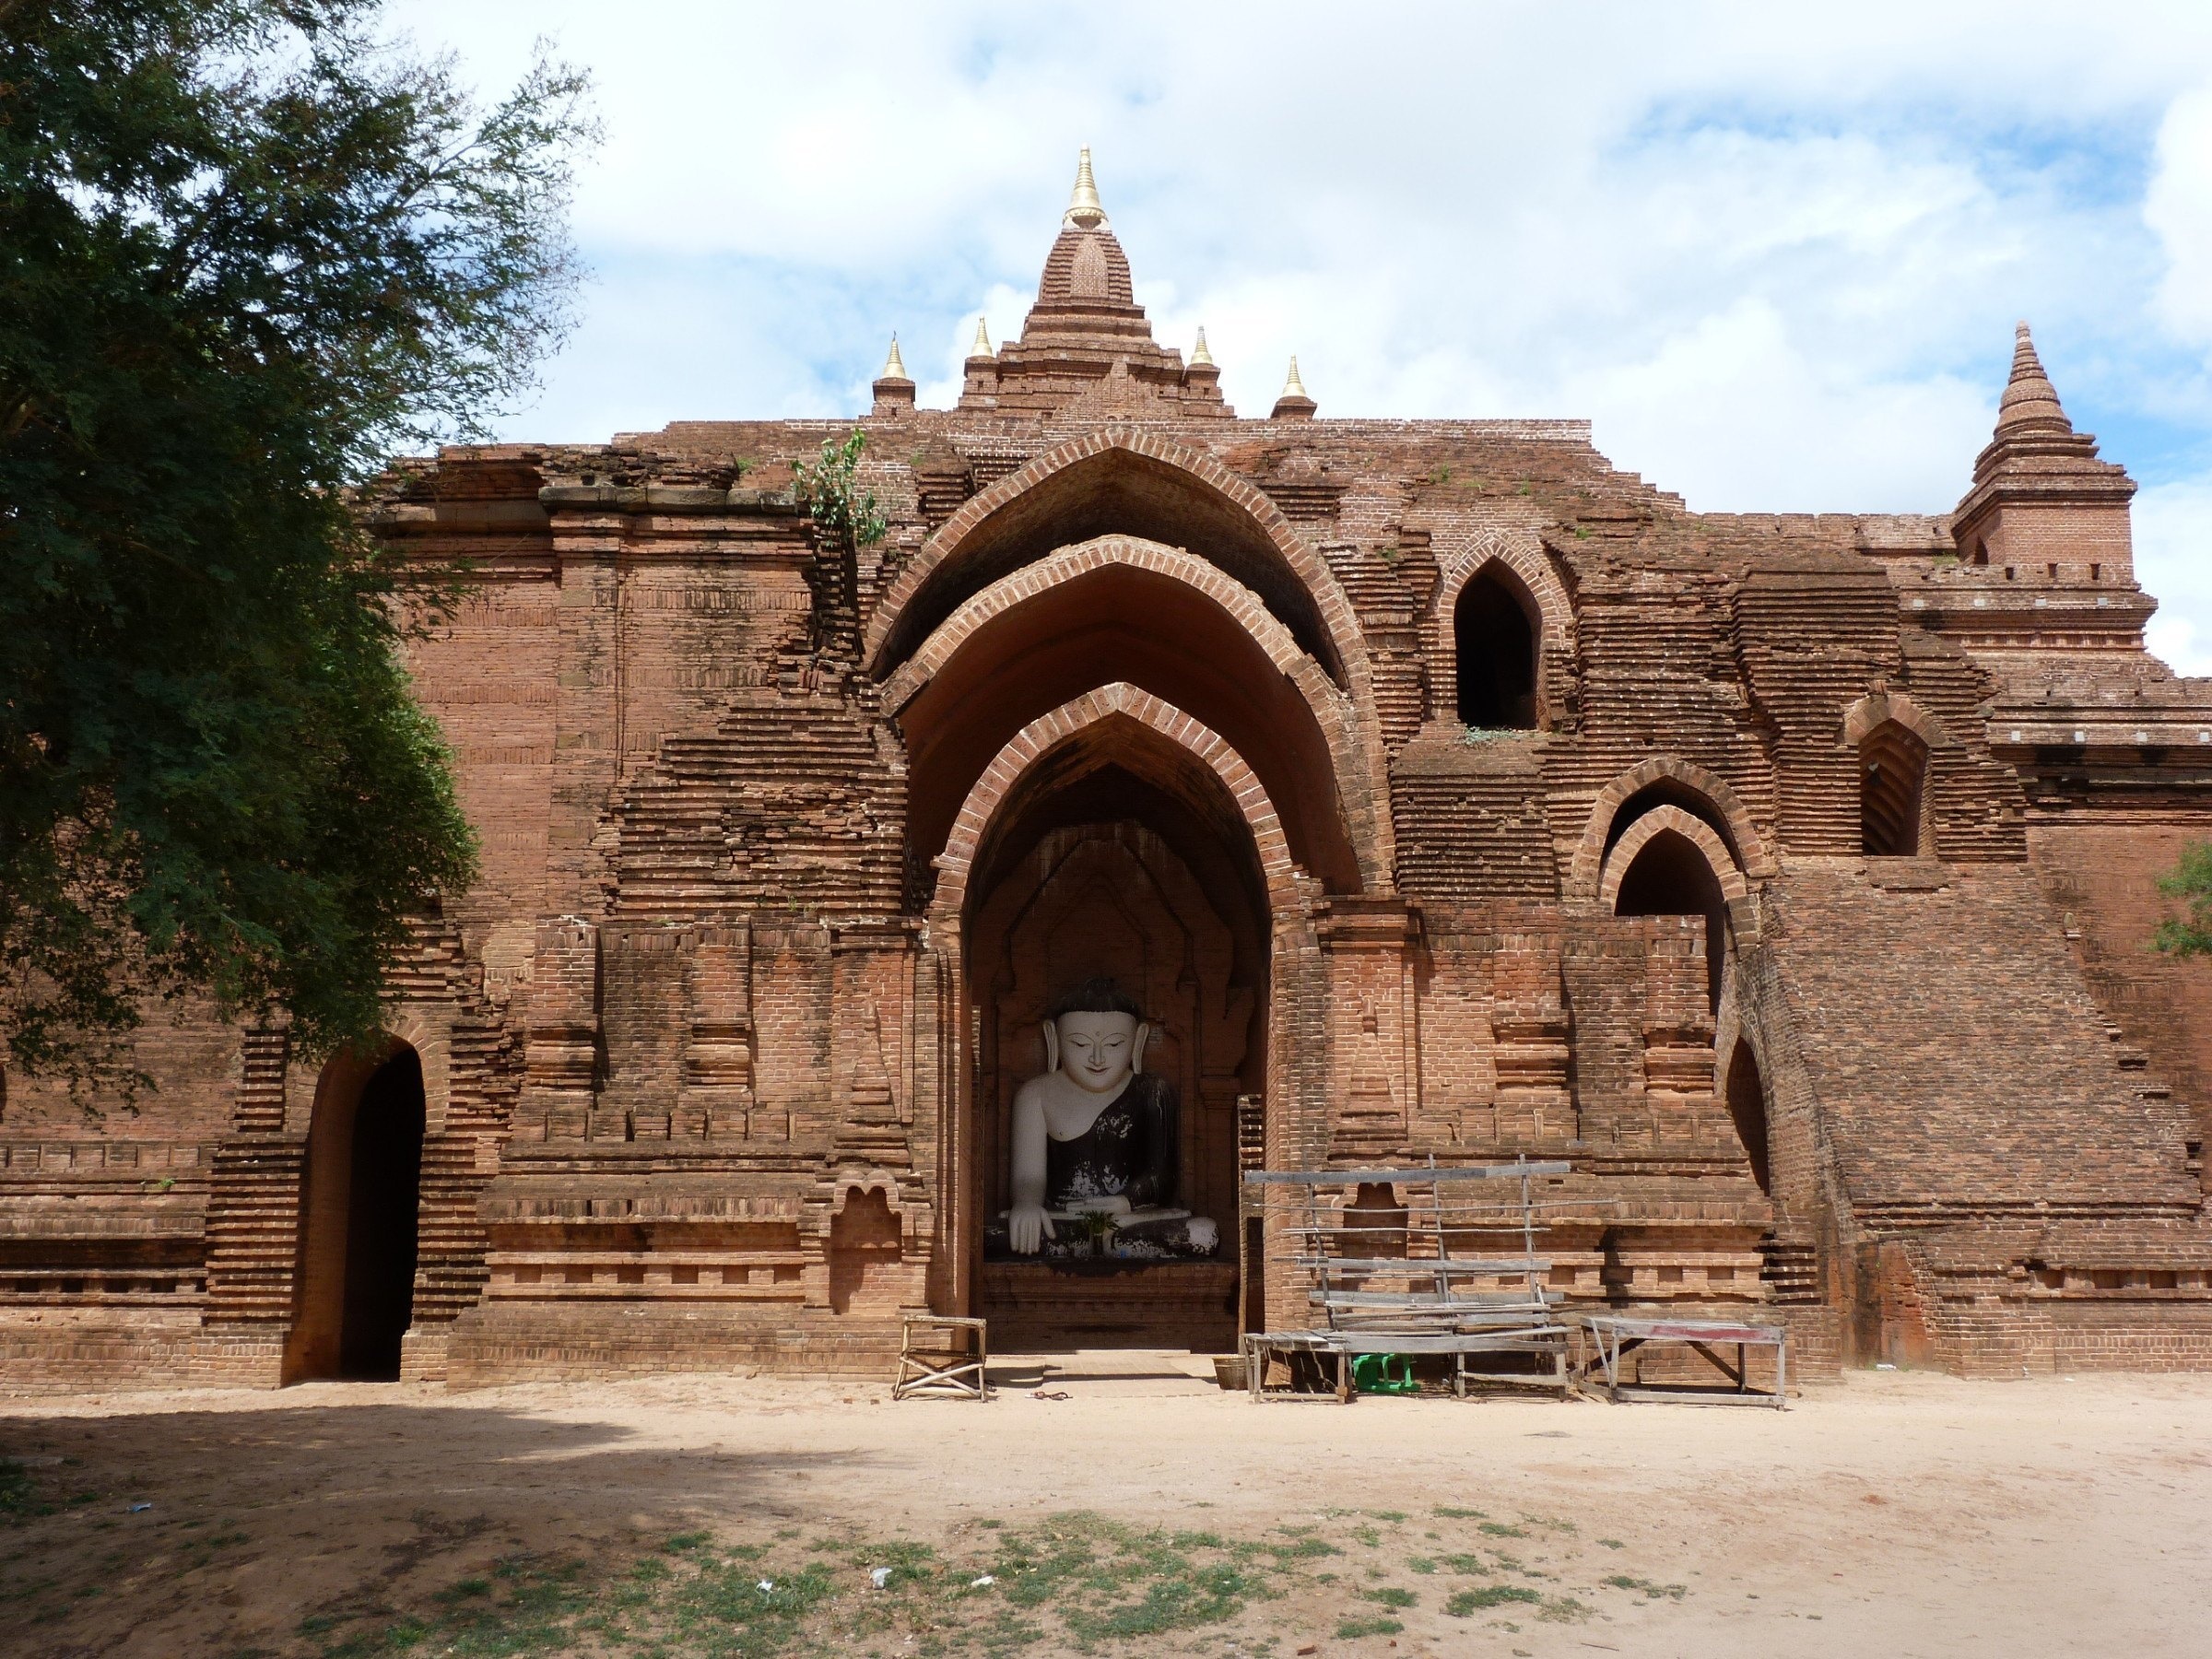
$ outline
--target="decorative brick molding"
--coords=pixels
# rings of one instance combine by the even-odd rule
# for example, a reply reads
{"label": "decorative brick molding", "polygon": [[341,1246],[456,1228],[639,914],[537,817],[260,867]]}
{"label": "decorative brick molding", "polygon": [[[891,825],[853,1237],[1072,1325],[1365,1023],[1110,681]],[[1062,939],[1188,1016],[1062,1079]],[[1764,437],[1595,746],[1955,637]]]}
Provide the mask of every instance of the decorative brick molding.
{"label": "decorative brick molding", "polygon": [[1296,904],[1300,871],[1292,858],[1275,808],[1259,779],[1232,747],[1210,729],[1158,697],[1124,682],[1114,682],[1077,698],[1027,725],[1007,743],[982,773],[963,803],[945,848],[934,861],[940,874],[933,908],[939,915],[957,916],[961,912],[971,867],[990,823],[1025,772],[1042,757],[1088,728],[1112,720],[1126,720],[1149,729],[1204,761],[1224,783],[1252,832],[1272,908],[1281,911]]}
{"label": "decorative brick molding", "polygon": [[1880,725],[1892,722],[1912,732],[1932,751],[1948,743],[1947,735],[1940,723],[1922,710],[1910,695],[1900,691],[1880,690],[1861,698],[1844,710],[1841,731],[1842,743],[1855,748]]}

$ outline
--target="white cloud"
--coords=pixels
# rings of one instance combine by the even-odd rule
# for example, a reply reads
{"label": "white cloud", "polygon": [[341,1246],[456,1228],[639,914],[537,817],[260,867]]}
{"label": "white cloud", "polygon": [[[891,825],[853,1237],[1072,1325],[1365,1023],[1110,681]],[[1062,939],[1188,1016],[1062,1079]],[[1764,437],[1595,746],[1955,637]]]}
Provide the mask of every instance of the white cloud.
{"label": "white cloud", "polygon": [[2160,600],[2160,609],[2147,629],[2151,649],[2181,675],[2212,676],[2212,478],[2200,478],[2143,488],[2133,502],[2135,560],[2138,582]]}
{"label": "white cloud", "polygon": [[2156,294],[2163,320],[2183,338],[2212,345],[2212,86],[2205,86],[2176,99],[2167,112],[2158,133],[2155,171],[2145,195],[2144,217],[2161,242],[2168,266]]}
{"label": "white cloud", "polygon": [[1205,324],[1231,403],[1265,414],[1294,350],[1324,415],[1588,415],[1612,459],[1710,510],[1947,510],[1961,494],[1994,412],[2017,315],[2030,315],[2070,410],[2152,485],[2141,498],[2146,580],[2166,603],[2159,638],[2182,653],[2212,650],[2212,598],[2151,548],[2212,497],[2190,461],[2212,444],[2212,8],[2192,0],[2132,7],[2127,22],[2058,3],[1866,4],[1838,11],[1746,4],[1397,5],[1350,29],[1340,7],[1304,3],[1060,8],[980,0],[930,6],[740,7],[668,0],[613,16],[581,0],[402,0],[394,15],[490,86],[513,78],[540,30],[594,72],[610,142],[582,182],[578,231],[599,272],[582,330],[512,434],[584,439],[680,418],[856,411],[895,327],[927,404],[951,400],[979,311],[999,340],[1017,331],[1084,142],[1162,341],[1184,347]]}

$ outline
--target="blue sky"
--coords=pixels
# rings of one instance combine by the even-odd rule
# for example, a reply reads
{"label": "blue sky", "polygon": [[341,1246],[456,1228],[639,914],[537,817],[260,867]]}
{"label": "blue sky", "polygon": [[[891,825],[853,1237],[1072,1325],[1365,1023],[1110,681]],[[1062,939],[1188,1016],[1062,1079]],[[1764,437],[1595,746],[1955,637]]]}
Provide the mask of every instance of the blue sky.
{"label": "blue sky", "polygon": [[593,71],[608,138],[580,182],[576,228],[593,275],[578,331],[506,436],[584,441],[685,418],[857,413],[894,328],[926,403],[948,403],[979,312],[998,339],[1019,325],[1084,143],[1160,339],[1184,347],[1203,323],[1233,404],[1265,413],[1293,350],[1324,416],[1587,416],[1609,457],[1708,510],[1947,511],[1988,434],[2018,317],[2028,317],[2070,414],[2137,478],[2138,574],[2163,603],[2152,643],[2181,670],[2212,674],[2212,5],[1862,4],[1846,9],[1743,5],[871,5],[806,7],[644,0],[619,10],[558,0],[397,0],[394,19],[488,89],[517,76],[537,35]]}

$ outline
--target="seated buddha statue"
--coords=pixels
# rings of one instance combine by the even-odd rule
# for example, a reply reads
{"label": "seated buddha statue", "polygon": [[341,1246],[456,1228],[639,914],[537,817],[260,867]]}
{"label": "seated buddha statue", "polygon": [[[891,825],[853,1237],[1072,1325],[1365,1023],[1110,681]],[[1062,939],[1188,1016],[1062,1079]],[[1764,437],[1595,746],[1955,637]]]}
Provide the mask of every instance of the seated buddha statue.
{"label": "seated buddha statue", "polygon": [[1103,1217],[1109,1241],[1102,1253],[1124,1257],[1195,1258],[1212,1256],[1218,1243],[1216,1224],[1178,1206],[1179,1101],[1171,1082],[1141,1068],[1151,1028],[1136,1004],[1107,979],[1093,979],[1059,1000],[1043,1026],[1048,1070],[1020,1085],[1012,1107],[1011,1206],[1000,1228],[986,1230],[986,1247],[1000,1246],[1018,1255],[1081,1256],[1100,1253],[1091,1242]]}

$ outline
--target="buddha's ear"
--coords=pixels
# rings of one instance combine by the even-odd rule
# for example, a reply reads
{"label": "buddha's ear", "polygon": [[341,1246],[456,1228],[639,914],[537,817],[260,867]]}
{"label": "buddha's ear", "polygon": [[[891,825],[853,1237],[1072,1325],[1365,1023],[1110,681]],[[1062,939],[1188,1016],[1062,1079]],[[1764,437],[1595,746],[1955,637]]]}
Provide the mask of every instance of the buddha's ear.
{"label": "buddha's ear", "polygon": [[1045,1050],[1047,1073],[1056,1073],[1061,1067],[1059,1035],[1056,1021],[1049,1018],[1042,1022],[1041,1029]]}
{"label": "buddha's ear", "polygon": [[1133,1049],[1132,1073],[1142,1073],[1146,1048],[1153,1029],[1148,1022],[1139,1022],[1135,1029]]}

